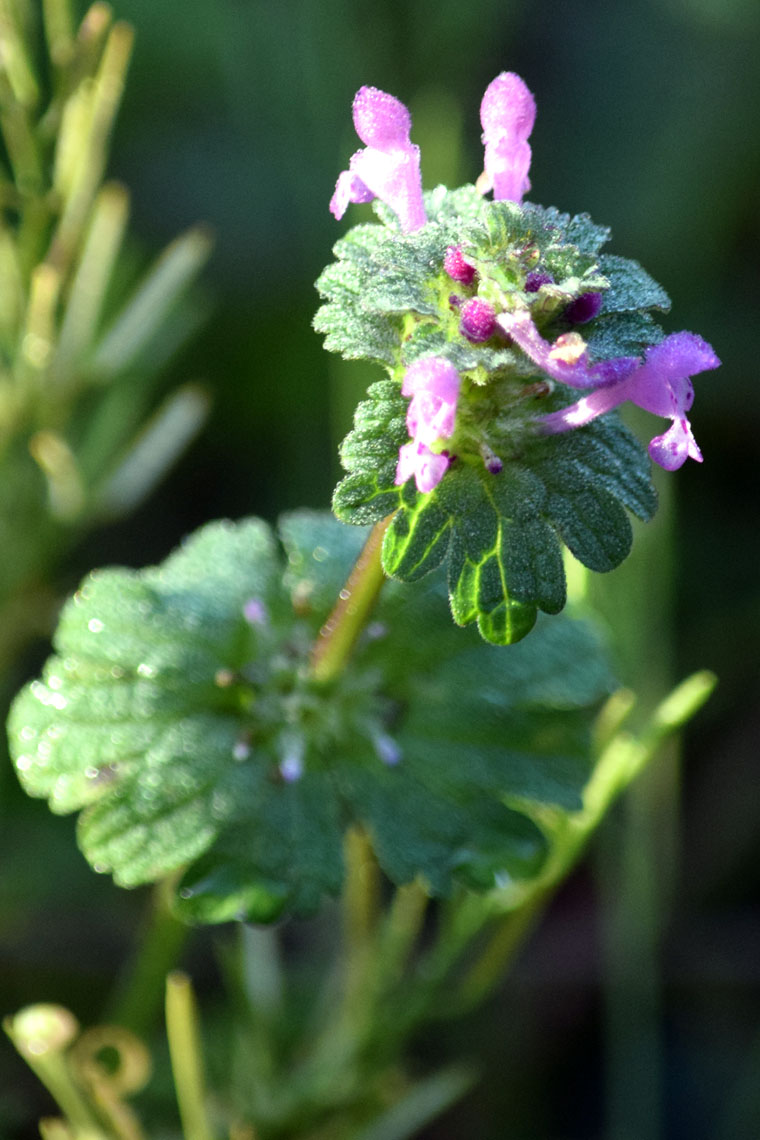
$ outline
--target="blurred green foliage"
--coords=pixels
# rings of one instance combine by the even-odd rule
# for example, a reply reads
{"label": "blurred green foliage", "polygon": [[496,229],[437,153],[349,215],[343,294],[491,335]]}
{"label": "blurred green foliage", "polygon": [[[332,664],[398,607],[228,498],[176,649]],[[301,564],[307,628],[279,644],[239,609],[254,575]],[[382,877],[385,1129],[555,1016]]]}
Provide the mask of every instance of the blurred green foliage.
{"label": "blurred green foliage", "polygon": [[[56,593],[105,560],[137,565],[158,560],[190,529],[215,516],[325,505],[337,474],[336,446],[371,372],[330,361],[309,325],[317,302],[311,285],[343,230],[326,211],[335,178],[356,145],[350,122],[350,100],[362,82],[389,89],[411,106],[426,185],[467,180],[480,170],[478,104],[487,82],[502,68],[520,72],[538,97],[531,198],[612,225],[614,253],[639,258],[675,299],[668,329],[693,328],[714,345],[725,366],[698,381],[692,420],[706,463],[689,465],[676,476],[675,662],[678,673],[707,665],[721,675],[721,688],[686,747],[681,867],[670,868],[677,890],[657,950],[664,979],[666,1112],[658,1133],[669,1138],[754,1140],[760,1131],[757,1070],[758,850],[760,815],[757,799],[760,528],[755,507],[760,391],[755,379],[760,152],[756,144],[756,109],[760,102],[760,8],[754,0],[533,0],[476,0],[466,8],[457,0],[282,0],[120,0],[118,15],[137,26],[136,54],[109,170],[133,191],[133,225],[148,253],[200,218],[214,226],[218,247],[207,278],[216,303],[213,320],[174,365],[173,382],[202,376],[216,401],[208,429],[160,489],[132,518],[81,542],[55,578]],[[429,1137],[608,1136],[601,1117],[602,1062],[591,885],[583,876],[567,887],[501,1005],[456,1030],[460,1049],[484,1052],[489,1080]],[[7,771],[0,783],[0,1005],[4,1011],[43,997],[71,1004],[85,1020],[95,1020],[137,928],[140,899],[123,896],[93,877],[76,851],[69,821],[49,819],[43,806],[23,802]],[[26,1139],[35,1093],[7,1054],[1,1059],[0,1134]],[[639,556],[639,586],[649,578],[656,593],[663,549],[646,545]],[[627,668],[641,676],[657,665],[664,647],[649,641]],[[203,989],[215,970],[197,945],[189,954]],[[446,1034],[436,1031],[420,1047],[440,1058]]]}

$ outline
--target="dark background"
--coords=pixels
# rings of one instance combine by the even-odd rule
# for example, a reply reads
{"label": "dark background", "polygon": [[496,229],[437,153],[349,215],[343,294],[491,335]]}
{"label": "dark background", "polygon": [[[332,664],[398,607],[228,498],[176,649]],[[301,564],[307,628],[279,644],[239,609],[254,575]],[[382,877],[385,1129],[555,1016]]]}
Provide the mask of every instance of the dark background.
{"label": "dark background", "polygon": [[[709,666],[720,675],[719,689],[686,736],[679,776],[642,792],[613,818],[589,868],[568,884],[498,1000],[466,1023],[420,1043],[421,1064],[461,1050],[483,1058],[486,1079],[461,1107],[428,1131],[431,1139],[463,1136],[631,1140],[754,1140],[760,1133],[760,917],[757,907],[760,836],[759,533],[756,508],[760,388],[757,381],[760,7],[755,0],[532,0],[372,0],[120,0],[116,12],[137,28],[136,52],[110,170],[133,191],[132,233],[148,256],[186,226],[203,219],[216,230],[216,251],[204,284],[211,317],[167,382],[200,378],[214,395],[208,428],[151,500],[133,518],[87,539],[61,576],[67,590],[93,565],[116,561],[136,565],[163,558],[183,534],[211,518],[327,504],[338,473],[336,449],[369,373],[327,357],[309,324],[317,303],[312,284],[350,218],[338,225],[326,209],[336,177],[357,145],[349,116],[353,93],[366,82],[393,92],[411,107],[426,186],[474,180],[482,166],[477,107],[486,84],[502,69],[520,72],[538,98],[531,199],[589,214],[613,229],[612,251],[639,259],[675,299],[666,328],[696,330],[714,345],[724,367],[698,377],[692,423],[705,459],[668,478],[669,536],[639,553],[636,594],[646,635],[620,657],[632,683]],[[126,895],[90,872],[74,847],[72,821],[49,819],[45,806],[24,802],[8,771],[0,781],[3,865],[0,871],[0,1012],[42,999],[68,1003],[84,1021],[97,1019],[111,981],[138,934],[143,894]],[[0,1045],[0,1082],[10,1136],[29,1137],[29,1110],[43,1111],[34,1085],[8,1047]],[[205,938],[198,936],[189,953],[201,979],[212,977]],[[666,822],[673,841],[659,846],[651,814]],[[672,600],[673,621],[660,618],[662,596]]]}

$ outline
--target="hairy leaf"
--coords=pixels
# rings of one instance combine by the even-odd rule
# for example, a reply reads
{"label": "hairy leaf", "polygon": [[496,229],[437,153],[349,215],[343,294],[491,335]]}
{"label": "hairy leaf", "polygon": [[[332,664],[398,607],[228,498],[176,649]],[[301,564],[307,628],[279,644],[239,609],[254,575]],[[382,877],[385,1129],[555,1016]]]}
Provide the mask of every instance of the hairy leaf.
{"label": "hairy leaf", "polygon": [[[91,574],[65,609],[44,674],[17,697],[9,722],[11,748],[21,781],[29,794],[46,798],[54,812],[79,811],[78,840],[91,865],[129,887],[181,872],[175,907],[188,921],[219,922],[242,916],[268,922],[284,911],[308,912],[341,887],[343,830],[354,823],[369,831],[383,870],[398,884],[420,876],[434,893],[447,894],[458,880],[480,890],[541,873],[547,842],[525,806],[575,810],[588,774],[590,716],[611,680],[596,634],[583,622],[540,623],[531,640],[504,653],[451,625],[440,573],[410,587],[389,583],[345,673],[329,685],[310,679],[309,650],[362,542],[363,531],[305,511],[282,519],[279,542],[260,520],[214,524],[199,531],[160,566],[138,572],[114,569]],[[486,584],[488,557],[509,561],[509,553],[491,554],[493,526],[486,534],[454,532]],[[393,547],[403,567],[416,544],[435,547],[436,518],[410,515],[409,541]],[[512,615],[489,609],[492,623],[519,620],[519,602]]]}

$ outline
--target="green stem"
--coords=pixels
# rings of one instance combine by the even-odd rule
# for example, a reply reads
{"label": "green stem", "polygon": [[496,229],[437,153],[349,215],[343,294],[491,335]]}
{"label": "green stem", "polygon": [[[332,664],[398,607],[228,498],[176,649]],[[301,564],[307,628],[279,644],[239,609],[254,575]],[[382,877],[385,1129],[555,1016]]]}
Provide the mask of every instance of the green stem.
{"label": "green stem", "polygon": [[344,938],[349,975],[362,960],[370,943],[376,926],[380,902],[379,897],[380,884],[378,867],[368,835],[361,828],[354,826],[347,832],[344,847],[344,857],[346,869],[346,877],[342,897]]}
{"label": "green stem", "polygon": [[512,962],[538,921],[550,896],[549,892],[538,892],[519,908],[501,916],[485,947],[460,984],[456,997],[456,1013],[463,1013],[478,1005],[500,984]]}
{"label": "green stem", "polygon": [[157,884],[152,893],[145,929],[139,941],[135,956],[111,1003],[107,1018],[111,1022],[128,1028],[139,1036],[145,1036],[151,1029],[162,1006],[164,978],[175,965],[190,930],[175,918],[170,910],[170,900],[174,883],[167,879]]}
{"label": "green stem", "polygon": [[67,1061],[67,1050],[79,1032],[79,1025],[69,1011],[59,1006],[42,1004],[25,1008],[13,1017],[4,1018],[3,1026],[14,1046],[40,1081],[47,1089],[63,1113],[68,1123],[82,1140],[101,1140],[103,1135],[96,1112],[74,1080]]}
{"label": "green stem", "polygon": [[190,979],[183,973],[176,971],[168,975],[166,982],[166,1022],[171,1065],[182,1126],[185,1140],[214,1140],[205,1109],[205,1085],[203,1071],[197,1009]]}
{"label": "green stem", "polygon": [[383,538],[391,520],[390,516],[374,526],[337,602],[330,615],[322,628],[312,653],[311,669],[313,678],[320,681],[329,681],[335,678],[345,666],[357,637],[376,601],[385,579],[381,558]]}

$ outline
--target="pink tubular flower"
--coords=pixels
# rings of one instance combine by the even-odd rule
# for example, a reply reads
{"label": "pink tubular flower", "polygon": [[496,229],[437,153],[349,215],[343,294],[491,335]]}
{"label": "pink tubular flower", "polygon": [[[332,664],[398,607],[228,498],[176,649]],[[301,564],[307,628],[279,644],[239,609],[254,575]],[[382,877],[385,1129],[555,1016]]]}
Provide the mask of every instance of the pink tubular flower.
{"label": "pink tubular flower", "polygon": [[449,460],[446,455],[434,453],[425,444],[413,440],[400,448],[395,481],[396,485],[401,485],[414,475],[418,491],[425,493],[432,491],[442,478],[449,465]]}
{"label": "pink tubular flower", "polygon": [[533,362],[551,378],[576,388],[590,387],[599,381],[590,368],[585,343],[578,333],[569,333],[559,336],[553,345],[544,339],[535,326],[527,308],[498,315],[496,322],[501,331],[511,338]]}
{"label": "pink tubular flower", "polygon": [[530,188],[528,173],[531,161],[531,149],[527,141],[534,124],[536,112],[535,100],[522,79],[514,73],[503,72],[490,83],[482,99],[480,113],[485,149],[485,161],[486,189],[494,189],[494,199],[520,202]]}
{"label": "pink tubular flower", "polygon": [[449,464],[448,456],[431,451],[431,446],[453,435],[460,384],[460,378],[455,368],[444,357],[427,357],[414,362],[406,371],[402,384],[402,394],[411,398],[407,413],[407,427],[412,440],[400,448],[395,480],[399,486],[414,475],[418,491],[425,493],[433,489],[440,481]]}
{"label": "pink tubular flower", "polygon": [[694,392],[690,377],[699,372],[718,367],[720,362],[710,345],[694,333],[681,332],[670,335],[647,350],[643,362],[620,370],[622,375],[607,381],[569,407],[542,417],[541,430],[548,433],[561,432],[585,425],[597,417],[628,401],[654,414],[672,419],[671,426],[666,432],[652,439],[648,448],[651,459],[668,471],[676,470],[690,457],[701,463],[703,457],[693,436],[687,414],[693,402]]}
{"label": "pink tubular flower", "polygon": [[364,86],[356,94],[353,105],[354,126],[365,147],[351,157],[349,170],[340,173],[329,209],[338,220],[342,217],[350,202],[367,202],[378,197],[394,210],[404,232],[414,232],[427,222],[422,196],[419,150],[410,140],[411,119],[408,109],[396,98],[374,87]]}

